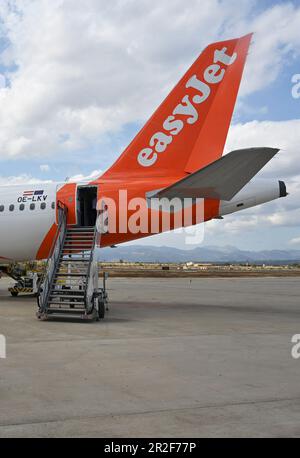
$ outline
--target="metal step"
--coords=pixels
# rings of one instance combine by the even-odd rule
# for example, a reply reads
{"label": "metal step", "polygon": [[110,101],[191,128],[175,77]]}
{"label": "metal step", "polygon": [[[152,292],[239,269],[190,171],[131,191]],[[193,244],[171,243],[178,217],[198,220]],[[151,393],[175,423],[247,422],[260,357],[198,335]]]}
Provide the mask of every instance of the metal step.
{"label": "metal step", "polygon": [[94,228],[91,230],[79,230],[67,231],[65,235],[67,236],[65,237],[90,237],[94,235]]}
{"label": "metal step", "polygon": [[[66,254],[61,253],[60,258],[66,257],[66,259],[78,259],[78,260],[82,259],[87,260],[87,256],[91,257],[91,250],[82,250],[79,254],[77,248],[77,253],[75,252],[71,252],[70,250],[70,253]],[[67,250],[68,249],[64,250],[67,251]],[[74,258],[71,257],[74,256]]]}
{"label": "metal step", "polygon": [[68,241],[64,243],[64,247],[83,247],[83,248],[88,247],[92,248],[93,246],[93,241],[79,241],[81,242],[75,241]]}
{"label": "metal step", "polygon": [[55,295],[57,296],[60,295],[64,297],[67,296],[75,297],[76,296],[84,296],[85,290],[85,289],[72,290],[70,289],[51,289],[50,293],[50,296]]}
{"label": "metal step", "polygon": [[94,235],[94,231],[79,231],[75,232],[76,231],[72,232],[68,232],[66,233],[66,237],[76,237],[80,238],[85,237],[92,237]]}
{"label": "metal step", "polygon": [[79,247],[75,247],[73,248],[69,247],[63,248],[63,252],[67,251],[67,252],[71,251],[70,252],[78,251],[76,252],[81,251],[89,251],[91,250],[87,248],[89,247],[81,247],[77,246]]}
{"label": "metal step", "polygon": [[87,273],[88,271],[88,266],[80,264],[79,266],[79,264],[76,266],[72,266],[72,269],[66,269],[65,265],[60,266],[60,267],[57,271],[57,272],[68,273],[66,272],[74,273],[83,272]]}
{"label": "metal step", "polygon": [[[67,295],[62,294],[64,295],[56,294],[50,294],[49,298],[55,298],[59,299],[64,298],[62,299],[66,298],[77,299],[82,299],[84,296],[84,294],[80,295],[69,295],[65,294]],[[78,301],[75,302],[78,303]]]}
{"label": "metal step", "polygon": [[89,232],[85,232],[83,233],[82,231],[77,233],[74,232],[70,233],[66,233],[66,238],[74,239],[78,239],[93,238],[94,234],[95,233]]}
{"label": "metal step", "polygon": [[70,276],[70,277],[78,275],[78,276],[85,277],[87,276],[87,270],[84,271],[78,270],[77,269],[75,270],[70,271],[70,273],[66,273],[63,271],[57,271],[56,275]]}
{"label": "metal step", "polygon": [[75,236],[77,237],[74,236],[70,237],[70,235],[67,235],[68,238],[72,240],[78,240],[76,239],[81,240],[83,238],[85,240],[89,240],[87,241],[93,240],[93,235],[95,234],[80,234],[80,237],[78,236],[79,237]]}
{"label": "metal step", "polygon": [[71,239],[65,240],[64,244],[75,244],[80,245],[93,244],[93,238],[89,239],[85,239],[83,240],[75,239]]}
{"label": "metal step", "polygon": [[75,244],[76,242],[77,246],[79,244],[93,244],[93,238],[89,239],[87,239],[81,240],[73,239],[65,240],[64,244]]}
{"label": "metal step", "polygon": [[73,238],[71,239],[67,239],[65,240],[65,244],[75,243],[78,244],[85,244],[89,243],[92,244],[94,239],[92,236],[90,239],[84,238],[86,239],[77,239]]}
{"label": "metal step", "polygon": [[75,301],[77,302],[69,301],[57,301],[49,300],[48,303],[48,305],[73,305],[82,305],[85,310],[85,303],[82,301]]}
{"label": "metal step", "polygon": [[70,230],[66,231],[66,236],[74,236],[74,235],[78,236],[82,236],[83,233],[90,234],[88,235],[93,235],[95,230],[95,228],[90,229],[86,229],[82,228],[80,229],[74,230]]}
{"label": "metal step", "polygon": [[79,231],[81,232],[68,233],[67,232],[66,237],[83,238],[89,237],[91,238],[94,236],[94,232],[87,232]]}
{"label": "metal step", "polygon": [[88,233],[78,232],[80,233],[66,234],[66,237],[74,239],[77,238],[79,239],[84,238],[84,239],[88,238],[92,239],[94,235],[94,233]]}
{"label": "metal step", "polygon": [[67,309],[48,309],[47,312],[47,316],[51,317],[51,316],[55,317],[55,315],[60,316],[58,317],[64,318],[65,317],[69,319],[72,318],[92,319],[93,315],[94,314],[86,314],[86,310],[84,309],[80,309],[76,310],[72,309],[73,310]]}
{"label": "metal step", "polygon": [[[85,290],[83,289],[76,291],[73,292],[73,290],[67,289],[62,289],[64,290],[58,289],[54,289],[52,290],[51,291],[49,297],[54,297],[52,296],[59,297],[68,297],[66,296],[75,297],[80,297],[82,298],[84,296]],[[62,292],[69,293],[67,294],[62,294]]]}
{"label": "metal step", "polygon": [[69,277],[67,276],[74,277],[81,277],[86,276],[86,272],[85,274],[81,273],[56,273],[55,276],[58,277]]}
{"label": "metal step", "polygon": [[63,251],[75,251],[88,252],[92,250],[92,246],[86,246],[88,245],[82,246],[71,245],[69,246],[64,246]]}
{"label": "metal step", "polygon": [[82,317],[88,318],[88,316],[85,309],[76,309],[78,310],[72,309],[62,309],[52,308],[54,309],[49,308],[47,311],[47,315],[51,316],[52,315],[58,315],[62,317],[65,316],[68,318],[72,318],[72,316],[77,317],[75,318]]}
{"label": "metal step", "polygon": [[71,245],[63,246],[63,249],[64,251],[73,250],[91,251],[92,246],[82,245],[69,244]]}
{"label": "metal step", "polygon": [[88,264],[83,264],[79,263],[75,265],[76,264],[70,264],[71,263],[67,264],[60,265],[58,270],[56,271],[63,271],[67,273],[68,272],[72,272],[73,270],[83,272],[87,272],[88,270]]}
{"label": "metal step", "polygon": [[71,228],[70,226],[67,230],[67,234],[77,232],[94,232],[95,228],[95,226],[79,226],[81,227],[77,227]]}
{"label": "metal step", "polygon": [[73,273],[73,271],[75,271],[74,274],[75,273],[79,272],[88,274],[88,265],[83,265],[81,264],[75,265],[71,264],[73,265],[69,265],[69,269],[68,267],[64,265],[58,267],[57,272],[68,273],[68,272]]}
{"label": "metal step", "polygon": [[[87,253],[83,256],[85,256],[87,260],[88,259],[90,258],[90,254],[86,250],[82,249],[83,250],[77,249],[67,249],[62,251],[62,256],[80,255],[84,253]],[[86,257],[89,256],[89,258]]]}
{"label": "metal step", "polygon": [[[63,256],[61,255],[59,259],[68,262],[76,262],[76,261],[80,262],[81,260],[84,261],[88,261],[90,260],[90,255],[87,253],[80,253],[82,254],[75,253],[71,253]],[[87,257],[88,255],[89,257]]]}
{"label": "metal step", "polygon": [[92,238],[89,240],[85,239],[84,241],[78,241],[74,239],[66,241],[65,240],[65,244],[75,243],[80,244],[82,244],[93,243],[93,239]]}
{"label": "metal step", "polygon": [[[66,293],[70,293],[71,290],[73,292],[71,293],[75,293],[77,294],[82,293],[83,296],[84,294],[84,290],[82,289],[52,289],[50,293],[50,296],[54,294],[52,293],[61,293],[65,291]],[[66,296],[64,295],[63,295],[64,297]]]}
{"label": "metal step", "polygon": [[65,240],[85,240],[93,240],[94,236],[94,234],[80,234],[76,235],[72,234],[74,235],[67,235]]}
{"label": "metal step", "polygon": [[[61,255],[59,259],[67,262],[68,260],[81,261],[81,260],[85,261],[89,261],[90,256],[90,253],[88,252],[83,252],[80,254],[76,253],[72,253],[65,255]],[[88,255],[89,257],[87,257]]]}
{"label": "metal step", "polygon": [[74,243],[72,242],[81,243],[88,243],[93,242],[94,238],[93,236],[84,238],[74,237],[69,237],[65,239],[65,243]]}
{"label": "metal step", "polygon": [[81,263],[73,264],[67,263],[69,264],[61,263],[60,264],[58,270],[59,271],[66,271],[66,272],[75,270],[76,271],[78,270],[83,271],[83,270],[87,271],[88,269],[88,264],[90,263]]}
{"label": "metal step", "polygon": [[65,250],[75,249],[78,250],[90,251],[93,247],[93,245],[91,244],[78,244],[72,243],[74,244],[65,244],[63,248]]}

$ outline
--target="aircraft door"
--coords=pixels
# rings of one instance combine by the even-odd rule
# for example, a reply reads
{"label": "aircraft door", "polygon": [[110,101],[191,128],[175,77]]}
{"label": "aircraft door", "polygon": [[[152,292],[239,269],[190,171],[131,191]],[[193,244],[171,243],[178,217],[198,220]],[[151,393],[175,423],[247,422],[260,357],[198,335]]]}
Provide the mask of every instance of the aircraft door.
{"label": "aircraft door", "polygon": [[77,189],[76,183],[68,183],[62,186],[61,185],[57,187],[57,194],[56,203],[59,201],[63,203],[67,206],[68,209],[67,222],[68,225],[74,225],[77,223],[76,212],[76,187]]}
{"label": "aircraft door", "polygon": [[97,205],[97,186],[77,186],[77,226],[95,226],[97,213],[96,207]]}

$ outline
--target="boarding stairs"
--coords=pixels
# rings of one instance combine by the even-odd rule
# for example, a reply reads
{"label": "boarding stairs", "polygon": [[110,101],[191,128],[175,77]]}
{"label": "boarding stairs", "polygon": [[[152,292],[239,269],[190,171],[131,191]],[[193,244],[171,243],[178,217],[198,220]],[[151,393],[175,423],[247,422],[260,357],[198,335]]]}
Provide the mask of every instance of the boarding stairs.
{"label": "boarding stairs", "polygon": [[46,271],[38,296],[38,308],[37,317],[42,320],[60,317],[103,320],[107,304],[107,296],[104,275],[103,287],[99,288],[98,284],[99,278],[98,264],[95,254],[96,248],[100,246],[101,234],[107,230],[103,228],[103,211],[98,211],[95,226],[67,226],[67,208],[62,204],[58,204],[58,224],[56,237],[47,262]]}

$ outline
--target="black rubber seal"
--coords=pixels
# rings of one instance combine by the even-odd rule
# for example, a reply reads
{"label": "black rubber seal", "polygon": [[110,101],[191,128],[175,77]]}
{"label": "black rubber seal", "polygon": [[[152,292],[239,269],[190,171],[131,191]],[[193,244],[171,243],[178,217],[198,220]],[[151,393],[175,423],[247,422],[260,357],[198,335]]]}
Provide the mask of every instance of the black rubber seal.
{"label": "black rubber seal", "polygon": [[279,197],[286,197],[287,195],[287,191],[286,186],[284,181],[279,181],[279,189],[280,193]]}

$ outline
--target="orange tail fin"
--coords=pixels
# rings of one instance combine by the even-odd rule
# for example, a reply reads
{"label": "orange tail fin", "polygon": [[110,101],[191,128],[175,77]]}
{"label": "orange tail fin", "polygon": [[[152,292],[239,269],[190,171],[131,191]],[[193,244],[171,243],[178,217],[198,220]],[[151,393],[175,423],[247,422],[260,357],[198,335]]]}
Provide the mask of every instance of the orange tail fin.
{"label": "orange tail fin", "polygon": [[216,160],[222,155],[237,95],[252,35],[252,33],[240,38],[211,44],[206,48],[136,136],[112,167],[104,175],[105,177],[122,174],[131,177],[144,177],[185,175],[194,172]]}

